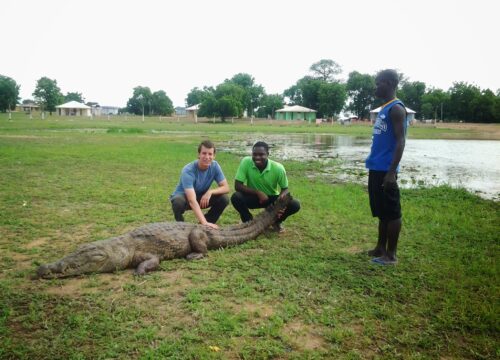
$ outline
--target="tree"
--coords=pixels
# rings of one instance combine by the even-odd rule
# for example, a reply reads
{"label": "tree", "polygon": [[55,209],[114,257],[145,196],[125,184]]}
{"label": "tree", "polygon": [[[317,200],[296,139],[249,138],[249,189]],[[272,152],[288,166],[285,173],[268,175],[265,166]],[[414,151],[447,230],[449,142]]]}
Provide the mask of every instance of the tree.
{"label": "tree", "polygon": [[476,86],[463,82],[458,82],[453,84],[449,91],[450,98],[449,102],[450,110],[451,117],[455,119],[460,120],[471,122],[475,122],[474,115],[474,110],[473,105],[481,95],[480,89]]}
{"label": "tree", "polygon": [[[318,111],[317,116],[322,118],[324,115],[331,116],[338,113],[344,105],[347,96],[345,86],[339,83],[330,83],[320,79],[309,76],[305,76],[294,85],[284,92],[284,96],[290,99],[291,104],[301,105]],[[337,101],[342,103],[339,110]]]}
{"label": "tree", "polygon": [[334,76],[340,74],[342,70],[339,64],[332,60],[328,59],[323,59],[311,65],[310,70],[314,75],[315,77],[327,82],[331,82],[334,81]]}
{"label": "tree", "polygon": [[0,111],[5,112],[8,110],[14,110],[17,103],[19,99],[19,92],[20,86],[11,78],[0,74]]}
{"label": "tree", "polygon": [[370,109],[373,104],[375,95],[375,81],[374,77],[368,74],[362,74],[356,71],[352,71],[349,75],[346,87],[347,92],[351,101],[348,108],[351,111],[360,119],[365,119],[369,118],[369,113]]}
{"label": "tree", "polygon": [[170,115],[174,112],[173,104],[170,98],[166,95],[165,91],[161,90],[157,91],[152,94],[152,111],[154,114],[163,115]]}
{"label": "tree", "polygon": [[319,105],[319,114],[323,117],[332,117],[336,115],[341,111],[344,106],[345,102],[347,98],[347,93],[344,85],[339,83],[321,83],[318,93]]}
{"label": "tree", "polygon": [[265,118],[271,115],[271,118],[275,118],[275,111],[281,109],[284,105],[283,96],[278,94],[268,95],[264,94],[259,107],[257,111],[257,116],[260,118]]}
{"label": "tree", "polygon": [[219,116],[219,113],[217,100],[215,97],[214,91],[207,93],[202,102],[198,111],[198,115],[201,116],[208,117],[212,117]]}
{"label": "tree", "polygon": [[283,96],[288,99],[288,103],[291,105],[295,105],[300,104],[303,102],[303,98],[301,89],[298,82],[296,84],[287,89],[283,92]]}
{"label": "tree", "polygon": [[57,85],[57,81],[50,79],[46,77],[41,77],[38,81],[34,92],[33,93],[35,100],[40,106],[42,111],[47,110],[51,114],[55,110],[55,106],[61,104],[64,100],[64,98],[59,87]]}
{"label": "tree", "polygon": [[240,117],[243,115],[243,111],[245,107],[246,92],[241,86],[231,82],[224,82],[216,87],[214,94],[217,101],[218,114],[221,116],[221,120],[224,121],[226,117],[234,117],[232,116]]}
{"label": "tree", "polygon": [[443,112],[447,110],[449,99],[449,95],[441,89],[434,89],[430,88],[422,97],[422,102],[421,117],[424,119],[441,119],[446,118]]}
{"label": "tree", "polygon": [[325,81],[311,77],[312,76],[306,76],[301,79],[297,81],[297,83],[288,89],[284,91],[284,96],[289,98],[291,104],[304,106],[318,111],[319,105],[319,91],[321,84],[327,83]]}
{"label": "tree", "polygon": [[152,93],[149,87],[136,86],[133,90],[133,95],[127,102],[127,111],[136,115],[148,115],[151,113],[152,99]]}
{"label": "tree", "polygon": [[194,87],[188,94],[186,99],[186,103],[188,107],[191,106],[201,104],[210,94],[214,92],[214,89],[211,87],[205,87],[202,89],[197,88],[199,87]]}
{"label": "tree", "polygon": [[480,96],[475,99],[471,105],[474,109],[474,115],[473,122],[487,123],[500,122],[500,114],[495,112],[496,104],[497,100],[495,94],[489,89],[485,89],[487,90],[482,90]]}
{"label": "tree", "polygon": [[419,118],[423,118],[422,115],[422,98],[425,93],[426,85],[425,83],[417,81],[413,82],[403,81],[401,88],[397,92],[398,98],[400,98],[406,106],[414,110]]}
{"label": "tree", "polygon": [[80,102],[81,103],[85,103],[85,100],[82,94],[83,93],[73,92],[68,92],[65,96],[64,98],[65,102],[74,101]]}
{"label": "tree", "polygon": [[244,102],[245,108],[249,116],[253,116],[254,109],[260,105],[260,101],[265,93],[264,88],[260,85],[256,85],[254,79],[251,75],[244,73],[240,73],[233,76],[229,81],[240,86],[245,91]]}

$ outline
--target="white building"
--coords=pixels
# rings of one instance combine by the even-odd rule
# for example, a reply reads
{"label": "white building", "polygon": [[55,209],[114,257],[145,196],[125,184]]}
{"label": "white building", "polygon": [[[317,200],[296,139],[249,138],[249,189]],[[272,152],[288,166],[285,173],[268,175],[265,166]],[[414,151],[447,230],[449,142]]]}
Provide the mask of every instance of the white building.
{"label": "white building", "polygon": [[[406,108],[407,116],[407,120],[408,124],[413,124],[415,117],[416,112],[413,110],[407,107]],[[375,109],[370,111],[370,120],[372,123],[376,121],[375,120],[379,112],[381,111],[382,107],[379,107]]]}
{"label": "white building", "polygon": [[86,116],[91,117],[92,115],[91,111],[91,107],[76,101],[70,101],[70,102],[56,106],[56,110],[58,115],[61,116]]}

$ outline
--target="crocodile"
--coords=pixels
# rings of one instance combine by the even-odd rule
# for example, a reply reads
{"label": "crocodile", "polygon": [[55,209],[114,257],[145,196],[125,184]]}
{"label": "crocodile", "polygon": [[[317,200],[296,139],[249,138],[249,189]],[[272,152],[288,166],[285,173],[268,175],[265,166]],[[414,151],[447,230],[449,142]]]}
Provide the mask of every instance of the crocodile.
{"label": "crocodile", "polygon": [[289,193],[265,209],[251,221],[240,224],[213,229],[202,225],[183,222],[162,222],[147,224],[122,235],[85,244],[81,246],[74,252],[52,263],[41,265],[37,268],[35,278],[61,278],[92,273],[107,273],[130,268],[135,268],[135,274],[142,275],[159,268],[160,261],[177,258],[200,259],[207,255],[207,251],[237,245],[255,238],[276,222],[292,198]]}

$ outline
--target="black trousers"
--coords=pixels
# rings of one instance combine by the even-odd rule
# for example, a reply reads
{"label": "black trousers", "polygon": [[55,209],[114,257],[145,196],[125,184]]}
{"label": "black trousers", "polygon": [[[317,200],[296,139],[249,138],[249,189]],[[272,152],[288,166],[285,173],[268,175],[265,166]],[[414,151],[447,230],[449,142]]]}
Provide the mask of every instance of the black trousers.
{"label": "black trousers", "polygon": [[[209,202],[209,209],[205,216],[206,220],[211,223],[216,223],[219,218],[229,203],[229,198],[226,193],[221,195],[212,195]],[[181,222],[185,220],[183,215],[186,210],[191,210],[190,206],[185,195],[181,194],[172,197],[171,199],[172,209],[174,213],[175,220]],[[200,202],[201,194],[197,199],[198,203]]]}
{"label": "black trousers", "polygon": [[[257,196],[240,192],[236,192],[231,196],[231,201],[234,207],[240,215],[242,222],[246,222],[254,219],[252,215],[248,209],[264,208],[273,203],[278,199],[277,195],[272,196],[268,196],[268,201],[261,205]],[[286,209],[282,217],[280,218],[279,223],[283,222],[287,217],[296,213],[300,210],[300,203],[297,199],[293,199]]]}

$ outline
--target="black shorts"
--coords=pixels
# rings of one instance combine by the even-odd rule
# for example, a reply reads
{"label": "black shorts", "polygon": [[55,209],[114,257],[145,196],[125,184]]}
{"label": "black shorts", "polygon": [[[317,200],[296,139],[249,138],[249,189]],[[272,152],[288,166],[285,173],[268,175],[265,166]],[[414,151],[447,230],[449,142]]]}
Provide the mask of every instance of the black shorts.
{"label": "black shorts", "polygon": [[400,192],[397,183],[392,187],[384,189],[383,182],[385,176],[387,172],[370,170],[369,173],[368,188],[371,211],[373,216],[379,218],[380,220],[387,221],[395,220],[401,218]]}

